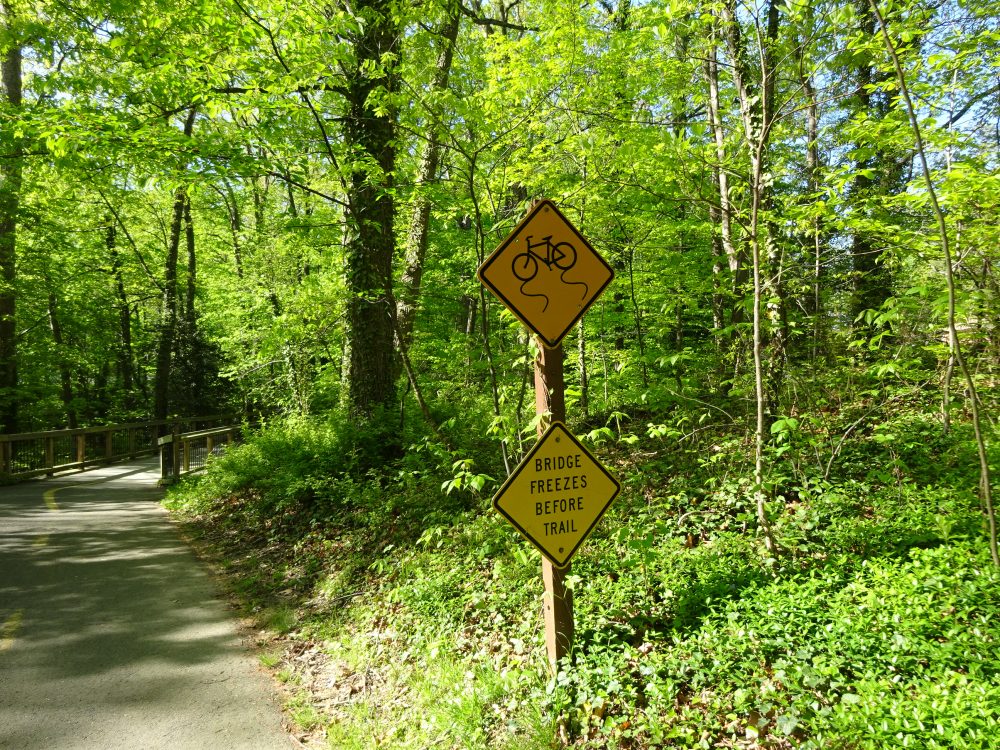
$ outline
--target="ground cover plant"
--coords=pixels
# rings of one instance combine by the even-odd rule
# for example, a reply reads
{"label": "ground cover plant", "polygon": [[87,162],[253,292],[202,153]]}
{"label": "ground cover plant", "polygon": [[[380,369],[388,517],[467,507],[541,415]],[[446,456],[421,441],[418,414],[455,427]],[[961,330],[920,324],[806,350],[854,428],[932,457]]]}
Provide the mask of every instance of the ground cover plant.
{"label": "ground cover plant", "polygon": [[[590,430],[593,450],[624,480],[625,491],[575,560],[572,575],[578,629],[573,658],[551,676],[546,665],[540,609],[539,556],[491,510],[488,497],[502,466],[454,460],[455,452],[424,442],[392,460],[365,458],[366,437],[318,420],[279,422],[216,462],[205,475],[171,490],[170,502],[190,530],[228,571],[227,581],[247,612],[263,629],[263,660],[286,685],[288,708],[300,740],[311,746],[341,748],[739,747],[744,748],[989,748],[1000,731],[1000,573],[990,559],[983,516],[974,491],[975,467],[967,424],[942,437],[937,415],[914,404],[904,411],[889,410],[842,445],[827,476],[790,457],[770,510],[778,549],[768,553],[757,525],[751,488],[740,471],[753,457],[738,435],[720,427],[699,446],[665,438],[664,426],[649,422],[637,432]],[[822,438],[816,425],[791,437],[791,454]],[[823,430],[845,429],[857,418],[847,409],[841,425],[828,421]]]}

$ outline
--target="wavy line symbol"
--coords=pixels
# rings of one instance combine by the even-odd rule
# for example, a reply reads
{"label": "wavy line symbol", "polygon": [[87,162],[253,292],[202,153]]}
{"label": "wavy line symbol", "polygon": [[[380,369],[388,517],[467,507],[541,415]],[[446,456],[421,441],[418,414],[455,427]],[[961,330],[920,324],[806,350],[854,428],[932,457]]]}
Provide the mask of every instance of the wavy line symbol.
{"label": "wavy line symbol", "polygon": [[521,283],[520,290],[521,294],[526,297],[539,297],[544,299],[544,304],[542,310],[543,314],[546,311],[549,304],[549,296],[542,293],[534,293],[528,292],[524,289],[530,281],[524,281]]}
{"label": "wavy line symbol", "polygon": [[580,298],[581,300],[586,299],[589,293],[589,286],[586,282],[578,281],[568,281],[565,277],[569,270],[568,269],[561,272],[560,279],[564,284],[572,286],[584,286],[584,291]]}

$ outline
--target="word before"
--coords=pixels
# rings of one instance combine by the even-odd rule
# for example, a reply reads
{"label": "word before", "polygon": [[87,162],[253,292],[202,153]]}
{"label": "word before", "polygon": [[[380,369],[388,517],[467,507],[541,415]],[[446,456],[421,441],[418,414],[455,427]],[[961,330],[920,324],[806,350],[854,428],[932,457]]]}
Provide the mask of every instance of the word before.
{"label": "word before", "polygon": [[549,515],[553,513],[565,513],[571,511],[583,511],[583,497],[576,497],[574,498],[567,498],[551,501],[535,502],[536,515]]}

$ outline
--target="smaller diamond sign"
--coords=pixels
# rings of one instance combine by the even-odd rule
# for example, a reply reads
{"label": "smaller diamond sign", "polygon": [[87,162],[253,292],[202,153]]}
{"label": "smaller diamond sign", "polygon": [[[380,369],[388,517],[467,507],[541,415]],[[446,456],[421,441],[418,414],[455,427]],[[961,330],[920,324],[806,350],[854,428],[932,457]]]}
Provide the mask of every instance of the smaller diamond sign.
{"label": "smaller diamond sign", "polygon": [[561,422],[553,422],[493,498],[493,507],[511,523],[558,568],[566,567],[578,548],[591,532],[620,491],[620,484]]}

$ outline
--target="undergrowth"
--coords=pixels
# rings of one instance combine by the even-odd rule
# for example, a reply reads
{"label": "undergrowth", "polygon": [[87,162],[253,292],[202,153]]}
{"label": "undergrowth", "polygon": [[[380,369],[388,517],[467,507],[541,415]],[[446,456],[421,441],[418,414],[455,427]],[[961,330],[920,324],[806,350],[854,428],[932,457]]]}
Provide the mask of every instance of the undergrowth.
{"label": "undergrowth", "polygon": [[276,634],[265,660],[289,685],[289,709],[304,743],[333,748],[651,748],[989,748],[1000,733],[1000,574],[990,562],[963,426],[944,439],[930,417],[908,413],[856,431],[827,463],[836,440],[800,420],[777,445],[789,446],[771,481],[770,513],[781,552],[768,556],[757,538],[752,491],[744,479],[746,448],[721,432],[699,443],[671,444],[661,424],[594,433],[593,445],[626,488],[573,563],[576,639],[573,657],[549,676],[540,615],[540,556],[492,512],[488,497],[500,471],[411,435],[404,451],[386,453],[382,437],[309,420],[275,424],[213,464],[205,476],[172,490],[169,502],[230,572],[231,584],[249,613]]}

